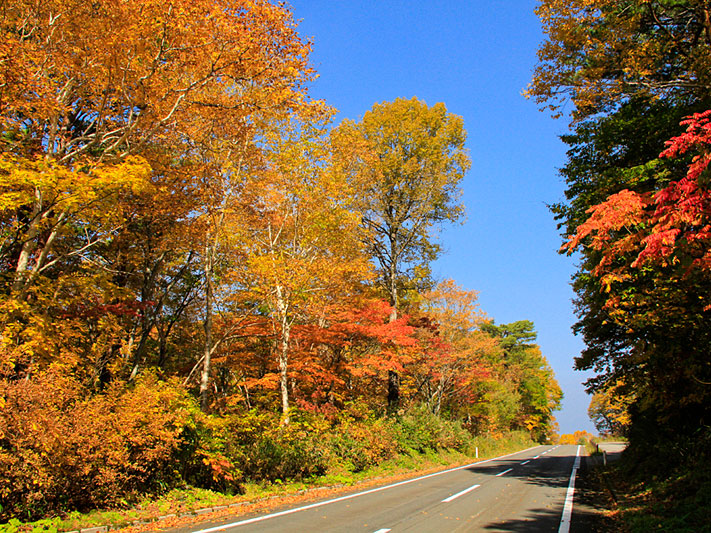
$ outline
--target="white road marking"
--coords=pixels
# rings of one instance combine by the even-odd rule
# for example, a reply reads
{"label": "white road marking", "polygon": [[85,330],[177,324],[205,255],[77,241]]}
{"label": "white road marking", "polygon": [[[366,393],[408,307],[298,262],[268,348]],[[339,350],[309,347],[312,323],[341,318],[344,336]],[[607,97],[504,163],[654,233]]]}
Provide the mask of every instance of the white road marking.
{"label": "white road marking", "polygon": [[375,533],[387,533],[392,530],[390,529],[381,529],[374,532]]}
{"label": "white road marking", "polygon": [[568,487],[563,511],[559,528],[559,533],[567,533],[569,532],[572,515],[573,503],[575,488],[575,482],[577,470],[579,469],[580,463],[580,453],[581,447],[580,444],[577,448],[576,457],[572,470]]}
{"label": "white road marking", "polygon": [[538,447],[538,445],[533,447],[482,461],[476,462],[423,476],[368,490],[339,497],[334,499],[318,502],[301,507],[251,518],[236,522],[196,531],[195,533],[213,533],[244,525],[260,522],[269,519],[284,516],[298,512],[316,508],[330,504],[355,498],[364,495],[371,494],[436,476],[477,466],[490,462],[528,451]]}
{"label": "white road marking", "polygon": [[525,465],[531,462],[529,461],[531,460],[527,460],[527,461],[521,463],[521,465]]}
{"label": "white road marking", "polygon": [[497,474],[496,473],[496,477],[498,477],[504,475],[514,469],[512,468],[510,468],[508,469]]}
{"label": "white road marking", "polygon": [[533,460],[535,460],[539,458],[541,456],[539,455],[538,455],[534,457],[533,456]]}
{"label": "white road marking", "polygon": [[441,501],[443,502],[441,503],[448,503],[465,494],[469,492],[474,490],[481,486],[478,484],[470,487],[445,499]]}

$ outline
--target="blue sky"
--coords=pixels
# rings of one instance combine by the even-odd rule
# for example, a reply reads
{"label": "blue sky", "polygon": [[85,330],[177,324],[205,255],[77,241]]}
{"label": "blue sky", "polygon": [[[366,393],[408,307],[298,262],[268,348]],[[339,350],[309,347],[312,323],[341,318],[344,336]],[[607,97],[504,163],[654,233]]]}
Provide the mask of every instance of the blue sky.
{"label": "blue sky", "polygon": [[320,77],[311,88],[312,97],[323,99],[340,111],[335,122],[346,118],[358,120],[374,103],[415,96],[430,104],[443,101],[450,112],[463,116],[472,166],[461,186],[468,216],[464,225],[444,227],[439,238],[447,253],[433,266],[437,278],[452,278],[465,288],[478,291],[482,309],[499,324],[525,319],[535,322],[541,348],[549,361],[564,392],[563,410],[556,414],[562,434],[581,429],[595,432],[586,412],[589,400],[581,384],[588,375],[572,371],[573,359],[584,346],[569,330],[575,319],[572,312],[570,278],[576,266],[573,259],[556,254],[561,241],[548,205],[563,199],[564,184],[556,169],[565,163],[565,146],[557,137],[567,131],[567,119],[555,120],[521,95],[530,80],[538,45],[543,39],[533,0],[427,0],[292,0],[290,4],[302,36],[314,40],[312,62]]}

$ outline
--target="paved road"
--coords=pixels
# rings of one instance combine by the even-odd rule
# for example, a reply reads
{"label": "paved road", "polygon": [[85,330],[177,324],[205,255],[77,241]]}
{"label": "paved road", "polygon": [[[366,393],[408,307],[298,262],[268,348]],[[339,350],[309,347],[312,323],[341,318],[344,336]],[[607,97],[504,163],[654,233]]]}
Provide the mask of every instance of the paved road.
{"label": "paved road", "polygon": [[314,503],[298,508],[281,508],[268,515],[242,516],[219,523],[206,523],[180,532],[215,531],[246,532],[364,532],[368,533],[403,532],[512,531],[555,532],[559,530],[571,474],[578,450],[578,446],[539,446],[515,454],[370,490],[351,493],[333,500]]}
{"label": "paved road", "polygon": [[604,452],[610,460],[614,461],[618,459],[627,446],[627,442],[603,442],[598,445],[599,452]]}

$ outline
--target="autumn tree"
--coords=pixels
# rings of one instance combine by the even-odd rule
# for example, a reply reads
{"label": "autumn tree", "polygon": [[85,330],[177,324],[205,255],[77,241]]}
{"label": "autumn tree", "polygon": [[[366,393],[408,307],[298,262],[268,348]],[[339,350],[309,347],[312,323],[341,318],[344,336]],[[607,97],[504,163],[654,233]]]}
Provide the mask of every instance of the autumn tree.
{"label": "autumn tree", "polygon": [[666,97],[673,93],[690,95],[709,94],[711,87],[709,52],[711,45],[711,8],[703,0],[686,0],[672,3],[659,0],[632,2],[617,0],[544,0],[536,10],[547,38],[538,51],[539,62],[526,94],[558,113],[567,100],[575,104],[571,114],[578,119],[600,112],[609,112],[633,95],[640,97]]}
{"label": "autumn tree", "polygon": [[[239,2],[219,4],[186,3],[168,6],[158,2],[106,4],[58,1],[39,4],[15,2],[3,12],[3,31],[6,37],[3,52],[3,109],[4,153],[12,166],[24,166],[26,170],[48,174],[76,173],[76,185],[100,188],[103,165],[118,165],[130,154],[142,154],[148,142],[179,143],[184,150],[186,137],[195,139],[214,119],[215,111],[243,118],[238,122],[243,138],[255,121],[248,119],[250,106],[272,102],[285,108],[293,104],[294,95],[308,76],[305,64],[307,51],[293,31],[284,30],[283,42],[273,39],[271,31],[274,27],[290,28],[289,14],[264,2],[250,10]],[[47,186],[61,196],[41,188],[42,182],[34,179],[35,200],[29,207],[29,216],[17,219],[17,229],[22,235],[15,265],[17,287],[25,277],[32,256],[35,271],[51,260],[51,245],[74,214],[55,202],[78,195],[48,181]],[[120,185],[119,175],[135,175],[128,166],[124,171],[119,166],[111,181]],[[245,50],[250,50],[251,62],[243,61]],[[79,244],[84,247],[95,245],[96,239]],[[38,236],[40,231],[50,233],[45,239]],[[40,163],[47,167],[33,170]]]}
{"label": "autumn tree", "polygon": [[375,412],[383,412],[382,376],[392,369],[402,373],[407,365],[416,359],[422,348],[416,327],[407,315],[391,321],[391,307],[383,300],[375,297],[367,286],[360,294],[352,295],[344,300],[334,298],[331,303],[310,327],[299,327],[297,333],[304,348],[309,348],[310,354],[300,356],[301,381],[310,381],[310,395],[302,397],[302,405],[310,405],[315,408],[325,407],[332,409],[354,402]]}
{"label": "autumn tree", "polygon": [[[337,135],[349,142],[362,141],[363,155],[349,168],[351,179],[360,185],[360,197],[357,203],[367,235],[366,244],[370,254],[379,267],[380,285],[393,309],[393,321],[402,308],[404,292],[410,287],[415,287],[428,277],[429,265],[441,252],[433,234],[439,224],[456,221],[463,215],[463,207],[459,202],[459,183],[471,165],[464,146],[466,135],[461,118],[448,112],[442,102],[430,107],[416,98],[408,100],[399,98],[394,101],[374,105],[359,122],[345,121],[338,129]],[[388,401],[390,412],[397,410],[399,398],[399,378],[395,370],[389,373]]]}
{"label": "autumn tree", "polygon": [[705,173],[708,164],[709,112],[693,115],[684,121],[686,132],[670,140],[666,149],[659,155],[663,159],[682,159],[688,162],[686,173],[658,191],[643,193],[624,189],[588,210],[589,218],[579,226],[567,245],[568,251],[583,245],[598,254],[590,272],[604,288],[600,309],[621,332],[620,338],[627,348],[613,353],[606,351],[588,354],[587,360],[598,365],[607,364],[606,384],[622,378],[640,400],[637,412],[647,411],[650,416],[666,418],[665,424],[690,430],[703,413],[709,375],[705,354],[708,348],[708,248],[708,194]]}
{"label": "autumn tree", "polygon": [[[133,251],[116,247],[128,231],[141,225],[131,204],[151,189],[174,203],[173,221],[163,220],[166,238],[189,235],[178,227],[194,221],[206,230],[202,245],[191,237],[197,253],[186,250],[182,258],[201,259],[208,281],[214,261],[211,245],[219,232],[212,230],[226,200],[236,188],[230,179],[254,161],[257,140],[279,120],[312,107],[303,90],[312,75],[307,65],[309,47],[299,39],[289,11],[264,1],[185,2],[169,4],[153,1],[90,4],[60,0],[41,3],[13,2],[2,12],[2,86],[1,92],[3,197],[2,208],[2,260],[7,311],[2,321],[11,328],[3,338],[4,347],[31,365],[55,350],[31,349],[31,339],[45,336],[77,340],[74,333],[42,330],[62,325],[46,316],[91,314],[107,335],[73,327],[74,331],[87,332],[82,343],[95,347],[95,373],[100,372],[106,358],[112,359],[133,345],[139,357],[128,357],[134,373],[155,322],[147,309],[162,296],[155,290],[168,256],[159,242],[143,263],[132,263]],[[130,313],[141,313],[140,322],[129,320]],[[104,335],[106,345],[99,350],[96,340]],[[133,282],[137,276],[145,282],[139,290]],[[22,332],[21,324],[34,326]]]}
{"label": "autumn tree", "polygon": [[559,440],[559,444],[566,445],[586,445],[593,442],[594,436],[588,432],[584,430],[578,430],[571,434],[564,434],[560,436]]}
{"label": "autumn tree", "polygon": [[[701,1],[662,2],[580,1],[543,1],[538,10],[548,38],[539,51],[539,63],[527,94],[558,112],[569,102],[576,130],[562,139],[569,144],[568,161],[562,172],[568,185],[565,202],[553,206],[563,229],[567,252],[576,246],[583,259],[574,280],[578,321],[574,329],[582,334],[587,346],[576,360],[576,368],[596,370],[597,376],[588,382],[589,391],[603,393],[620,380],[636,395],[630,411],[632,447],[679,440],[681,435],[691,435],[705,417],[707,370],[704,360],[709,347],[707,306],[708,276],[701,267],[707,244],[704,237],[704,182],[691,175],[689,165],[704,166],[703,112],[711,107],[708,59],[711,42],[709,6]],[[665,147],[665,141],[680,134],[678,124],[683,116],[693,117],[687,125],[696,129]]]}
{"label": "autumn tree", "polygon": [[619,381],[612,385],[593,394],[588,409],[588,415],[593,422],[600,433],[617,436],[624,436],[629,428],[630,420],[629,408],[634,399],[634,395],[625,392],[625,386],[623,381]]}
{"label": "autumn tree", "polygon": [[[267,314],[273,321],[275,344],[275,358],[278,362],[282,417],[283,424],[289,424],[289,359],[292,352],[292,329],[295,321],[315,320],[325,306],[352,296],[360,283],[368,279],[370,267],[361,245],[358,213],[350,210],[354,191],[341,174],[331,170],[327,144],[314,124],[284,124],[280,131],[267,138],[268,162],[246,217],[243,237],[246,265],[243,283],[254,297],[267,305]],[[235,227],[232,233],[240,234]]]}
{"label": "autumn tree", "polygon": [[439,415],[443,407],[452,414],[464,415],[471,404],[479,400],[476,393],[479,382],[491,376],[491,367],[488,362],[498,350],[497,340],[483,331],[482,326],[487,319],[477,304],[477,293],[457,286],[453,280],[445,280],[423,295],[422,311],[427,319],[421,326],[432,325],[419,328],[427,333],[422,352],[423,357],[415,365],[418,370],[417,387],[425,402],[435,415]]}
{"label": "autumn tree", "polygon": [[[699,321],[699,296],[705,290],[689,276],[680,276],[677,267],[647,264],[645,268],[627,270],[625,279],[611,285],[602,277],[594,274],[603,256],[603,250],[592,246],[579,247],[582,260],[573,282],[577,297],[575,305],[579,319],[573,329],[583,337],[586,345],[574,363],[577,369],[595,371],[598,375],[588,381],[589,391],[601,390],[633,372],[648,377],[638,385],[649,391],[660,391],[657,380],[672,378],[668,368],[655,378],[639,366],[648,357],[639,353],[654,346],[666,350],[672,346],[694,346],[693,337],[701,340],[699,328],[685,328]],[[703,102],[696,102],[692,99],[670,97],[664,100],[649,101],[643,98],[634,98],[609,115],[591,118],[577,124],[574,132],[562,138],[569,146],[568,161],[561,171],[567,183],[566,201],[553,205],[553,211],[558,219],[566,241],[574,236],[590,217],[590,209],[623,192],[630,197],[649,197],[669,184],[669,180],[685,172],[685,163],[681,158],[658,157],[665,147],[665,141],[679,132],[679,122],[685,114],[704,107]],[[630,304],[635,300],[638,305],[624,309],[607,305],[610,300],[620,297]],[[614,240],[629,232],[625,222],[609,235]],[[609,224],[621,221],[624,215],[611,208]],[[630,264],[637,256],[631,248],[625,263]],[[664,400],[660,399],[662,405],[671,405],[670,397]],[[659,299],[648,298],[653,291]]]}

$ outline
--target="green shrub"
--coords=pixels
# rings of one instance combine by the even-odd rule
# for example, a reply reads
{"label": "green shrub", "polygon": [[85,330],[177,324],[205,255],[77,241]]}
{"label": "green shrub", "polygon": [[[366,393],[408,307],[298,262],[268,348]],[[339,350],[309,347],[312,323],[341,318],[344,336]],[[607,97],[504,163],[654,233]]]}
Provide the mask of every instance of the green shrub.
{"label": "green shrub", "polygon": [[402,451],[414,451],[418,453],[424,453],[441,449],[451,449],[459,451],[465,451],[471,439],[470,433],[462,427],[461,423],[454,421],[450,421],[435,415],[425,406],[419,406],[412,409],[401,418],[398,425],[397,437]]}
{"label": "green shrub", "polygon": [[243,461],[240,448],[233,445],[232,432],[233,421],[227,417],[205,414],[194,404],[189,422],[181,435],[181,445],[179,453],[179,462],[181,478],[191,486],[229,493],[239,492],[243,475],[239,466]]}
{"label": "green shrub", "polygon": [[331,458],[325,436],[329,425],[321,418],[296,411],[292,415],[290,425],[282,426],[280,415],[273,413],[259,413],[253,410],[248,412],[232,413],[222,417],[219,431],[212,431],[209,437],[212,447],[221,454],[247,479],[254,481],[281,481],[307,478],[325,473]]}

